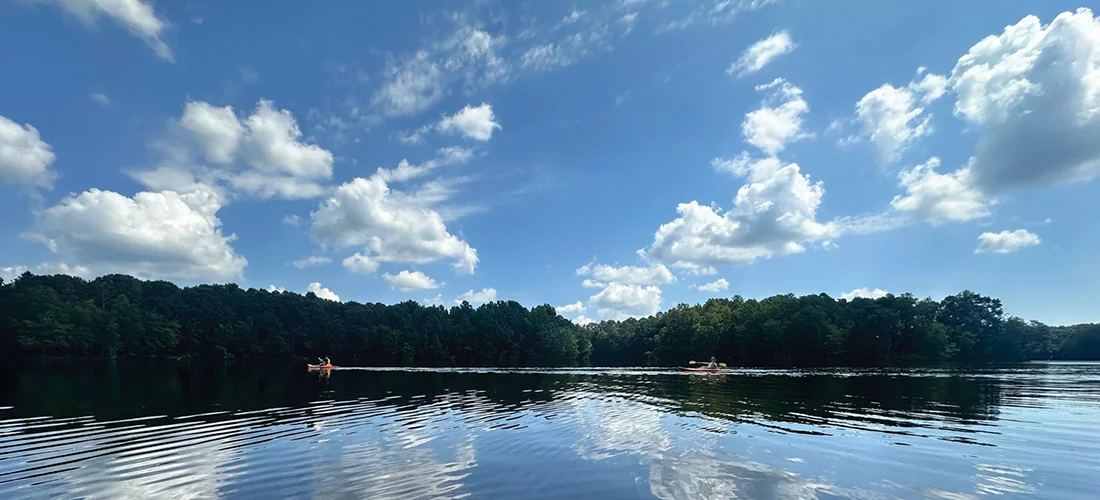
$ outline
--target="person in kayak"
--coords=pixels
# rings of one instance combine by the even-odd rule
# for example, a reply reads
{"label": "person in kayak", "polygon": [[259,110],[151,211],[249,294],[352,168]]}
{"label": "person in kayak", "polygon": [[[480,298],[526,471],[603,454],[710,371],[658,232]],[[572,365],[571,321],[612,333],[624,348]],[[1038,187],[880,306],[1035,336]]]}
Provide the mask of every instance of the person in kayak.
{"label": "person in kayak", "polygon": [[718,364],[715,357],[712,356],[710,361],[706,366],[706,368],[710,369],[714,369],[718,368]]}
{"label": "person in kayak", "polygon": [[326,357],[320,358],[319,359],[319,365],[324,366],[331,365],[331,362],[327,356]]}

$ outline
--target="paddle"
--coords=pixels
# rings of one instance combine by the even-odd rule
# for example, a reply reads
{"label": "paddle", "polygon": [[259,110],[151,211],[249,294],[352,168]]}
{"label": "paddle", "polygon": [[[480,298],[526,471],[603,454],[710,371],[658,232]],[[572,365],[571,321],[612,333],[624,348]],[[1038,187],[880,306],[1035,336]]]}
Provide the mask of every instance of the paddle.
{"label": "paddle", "polygon": [[[721,367],[727,367],[727,364],[725,363],[719,363],[718,365]],[[696,364],[696,361],[692,360],[688,362],[692,365]]]}

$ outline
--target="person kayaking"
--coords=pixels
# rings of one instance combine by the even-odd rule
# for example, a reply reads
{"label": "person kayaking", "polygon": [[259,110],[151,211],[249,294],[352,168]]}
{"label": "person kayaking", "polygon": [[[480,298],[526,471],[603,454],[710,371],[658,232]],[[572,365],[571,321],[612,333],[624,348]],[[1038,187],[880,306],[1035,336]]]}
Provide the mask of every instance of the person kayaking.
{"label": "person kayaking", "polygon": [[710,361],[706,366],[706,368],[711,369],[715,369],[719,366],[717,362],[715,357],[712,356]]}
{"label": "person kayaking", "polygon": [[319,365],[322,366],[326,366],[331,365],[331,362],[327,356],[325,357],[319,358]]}

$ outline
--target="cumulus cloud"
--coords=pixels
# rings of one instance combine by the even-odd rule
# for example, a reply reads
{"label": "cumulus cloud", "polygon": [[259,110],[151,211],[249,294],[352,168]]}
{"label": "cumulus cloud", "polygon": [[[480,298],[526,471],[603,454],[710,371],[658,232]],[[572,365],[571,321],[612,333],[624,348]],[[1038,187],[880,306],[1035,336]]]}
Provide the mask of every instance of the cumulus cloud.
{"label": "cumulus cloud", "polygon": [[495,301],[497,296],[497,291],[493,288],[489,287],[476,292],[472,289],[458,296],[454,301],[455,304],[460,304],[463,302],[467,302],[475,306],[489,302]]}
{"label": "cumulus cloud", "polygon": [[742,53],[738,60],[727,69],[727,75],[744,75],[753,73],[761,69],[770,62],[778,57],[789,53],[794,50],[795,44],[786,30],[776,32],[764,39],[757,41]]}
{"label": "cumulus cloud", "polygon": [[712,266],[702,266],[698,264],[690,262],[675,262],[670,266],[679,271],[696,276],[708,276],[717,274],[717,269]]}
{"label": "cumulus cloud", "polygon": [[[367,252],[350,261],[353,266],[361,262],[361,257],[379,261],[424,264],[446,258],[454,261],[453,266],[458,274],[472,274],[478,262],[477,251],[467,243],[449,232],[440,214],[432,209],[412,203],[401,193],[392,192],[384,179],[377,174],[367,178],[356,178],[338,187],[330,198],[324,201],[311,214],[312,223],[311,234],[316,241],[341,247],[364,245]],[[345,258],[344,267],[349,266],[349,260]]]}
{"label": "cumulus cloud", "polygon": [[437,130],[442,133],[455,135],[460,134],[467,138],[484,142],[490,139],[494,130],[502,128],[496,121],[491,105],[483,103],[477,107],[467,105],[453,115],[444,117],[437,123]]}
{"label": "cumulus cloud", "polygon": [[657,286],[648,286],[611,282],[602,290],[588,299],[588,306],[594,308],[601,318],[611,320],[621,320],[631,317],[640,317],[654,315],[660,310],[661,302],[661,289]]}
{"label": "cumulus cloud", "polygon": [[601,282],[589,279],[582,280],[582,286],[586,288],[602,288],[606,286],[606,283]]}
{"label": "cumulus cloud", "polygon": [[696,201],[679,204],[677,208],[680,217],[661,226],[654,235],[654,241],[645,252],[649,258],[675,266],[689,268],[697,266],[706,267],[721,264],[747,264],[757,259],[787,255],[804,251],[807,243],[837,237],[842,229],[838,224],[817,222],[816,213],[825,191],[821,182],[811,182],[809,176],[802,174],[797,163],[786,164],[773,157],[752,162],[747,168],[747,182],[737,192],[733,208],[725,212],[715,207],[701,205]]}
{"label": "cumulus cloud", "polygon": [[330,258],[322,256],[310,256],[305,258],[296,260],[291,264],[300,269],[327,264],[333,262]]}
{"label": "cumulus cloud", "polygon": [[725,290],[729,287],[729,283],[725,278],[720,278],[715,281],[701,285],[692,287],[698,290],[706,292],[717,292]]}
{"label": "cumulus cloud", "polygon": [[316,145],[302,142],[302,132],[290,111],[276,109],[271,101],[261,99],[250,116],[239,118],[231,106],[217,107],[205,102],[192,101],[187,103],[178,124],[182,136],[163,141],[157,145],[166,152],[167,159],[155,169],[135,172],[130,175],[150,189],[184,191],[195,189],[197,185],[218,186],[231,192],[262,198],[300,199],[317,197],[328,190],[321,183],[332,178],[334,157],[331,152]]}
{"label": "cumulus cloud", "polygon": [[555,311],[560,315],[567,316],[571,315],[585,312],[586,308],[581,301],[577,301],[576,303],[559,306],[555,307]]}
{"label": "cumulus cloud", "polygon": [[774,155],[785,149],[788,144],[811,136],[802,130],[802,115],[809,111],[809,106],[802,96],[802,90],[779,77],[770,83],[757,86],[757,91],[772,91],[771,95],[763,101],[760,108],[746,114],[741,128],[747,142],[769,155]]}
{"label": "cumulus cloud", "polygon": [[961,222],[989,216],[989,206],[993,200],[973,186],[970,168],[963,168],[948,174],[941,174],[936,171],[940,164],[939,158],[934,157],[922,164],[901,172],[899,176],[901,186],[906,189],[906,194],[895,196],[891,202],[892,207],[898,211],[915,213],[935,225],[951,222]]}
{"label": "cumulus cloud", "polygon": [[660,285],[674,282],[675,278],[666,266],[658,263],[643,267],[635,266],[628,266],[614,267],[601,264],[587,264],[575,270],[577,275],[588,275],[602,281],[612,281],[629,284],[654,285]]}
{"label": "cumulus cloud", "polygon": [[856,288],[850,292],[844,293],[840,295],[840,298],[849,301],[855,298],[860,298],[877,299],[885,296],[889,293],[885,290],[877,288],[871,290],[867,288]]}
{"label": "cumulus cloud", "polygon": [[401,291],[435,289],[443,285],[437,282],[422,272],[418,271],[411,272],[407,270],[403,270],[396,275],[392,275],[388,273],[383,274],[383,279],[392,287]]}
{"label": "cumulus cloud", "polygon": [[10,184],[31,187],[51,188],[57,174],[50,168],[55,159],[51,146],[42,140],[37,129],[29,124],[20,125],[4,116],[0,116],[0,181]]}
{"label": "cumulus cloud", "polygon": [[979,245],[974,253],[1010,253],[1015,252],[1024,247],[1039,245],[1042,240],[1035,234],[1023,229],[1013,231],[1004,230],[998,233],[985,232],[978,236]]}
{"label": "cumulus cloud", "polygon": [[439,306],[443,304],[444,300],[442,294],[438,294],[431,298],[426,298],[420,301],[423,304],[429,306]]}
{"label": "cumulus cloud", "polygon": [[162,34],[168,28],[168,23],[157,16],[149,2],[141,0],[37,0],[41,2],[54,4],[66,12],[74,16],[86,26],[92,29],[99,17],[108,17],[137,37],[141,39],[152,48],[158,57],[168,60],[174,59],[171,50],[161,39]]}
{"label": "cumulus cloud", "polygon": [[378,259],[356,252],[356,253],[342,260],[343,267],[354,273],[365,274],[372,274],[377,271],[380,266]]}
{"label": "cumulus cloud", "polygon": [[42,212],[34,234],[65,262],[88,268],[98,274],[123,273],[147,278],[213,280],[240,278],[247,263],[246,259],[236,253],[230,244],[236,235],[223,235],[217,213],[221,206],[218,195],[210,190],[199,190],[185,193],[165,192],[140,192],[130,198],[114,192],[92,189],[77,195],[72,195]]}
{"label": "cumulus cloud", "polygon": [[340,297],[329,289],[324,287],[318,282],[311,282],[307,287],[307,293],[312,293],[322,299],[337,302],[341,302]]}
{"label": "cumulus cloud", "polygon": [[920,81],[914,80],[904,87],[898,88],[885,84],[867,94],[856,103],[856,119],[862,126],[863,135],[868,136],[877,149],[881,160],[887,163],[897,162],[905,150],[917,139],[932,133],[933,128],[930,122],[932,115],[925,112],[925,107],[943,95],[947,84],[947,79],[941,75],[926,73]]}
{"label": "cumulus cloud", "polygon": [[37,275],[53,275],[60,274],[74,276],[89,279],[94,277],[93,273],[87,268],[83,266],[71,266],[63,262],[44,262],[35,266],[33,270],[25,266],[18,266],[0,267],[0,277],[6,282],[11,282],[18,278],[24,273],[29,271]]}
{"label": "cumulus cloud", "polygon": [[584,315],[579,315],[571,321],[578,326],[584,326],[595,323],[594,320]]}
{"label": "cumulus cloud", "polygon": [[1000,33],[981,40],[959,59],[949,78],[949,86],[956,94],[955,114],[983,130],[971,168],[972,182],[986,191],[997,192],[1006,188],[1025,186],[1046,186],[1095,178],[1100,172],[1100,80],[1100,20],[1088,8],[1059,14],[1049,25],[1043,26],[1037,17],[1029,15]]}
{"label": "cumulus cloud", "polygon": [[421,177],[440,167],[464,163],[474,156],[472,151],[463,147],[450,146],[439,149],[436,157],[417,165],[409,163],[406,159],[401,160],[396,167],[391,169],[379,168],[376,173],[384,180],[388,182],[402,182]]}

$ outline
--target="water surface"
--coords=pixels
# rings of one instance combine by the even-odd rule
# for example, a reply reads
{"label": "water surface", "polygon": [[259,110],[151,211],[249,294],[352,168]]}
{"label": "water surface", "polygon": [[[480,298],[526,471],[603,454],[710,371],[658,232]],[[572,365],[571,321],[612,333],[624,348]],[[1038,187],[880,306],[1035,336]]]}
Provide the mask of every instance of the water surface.
{"label": "water surface", "polygon": [[1100,364],[1039,363],[983,370],[738,370],[717,377],[663,370],[597,369],[565,370],[339,370],[327,376],[284,364],[221,366],[102,364],[23,369],[0,378],[0,498],[736,498],[972,498],[991,494],[1035,498],[1097,498],[1100,494]]}

